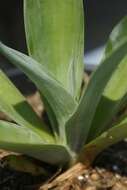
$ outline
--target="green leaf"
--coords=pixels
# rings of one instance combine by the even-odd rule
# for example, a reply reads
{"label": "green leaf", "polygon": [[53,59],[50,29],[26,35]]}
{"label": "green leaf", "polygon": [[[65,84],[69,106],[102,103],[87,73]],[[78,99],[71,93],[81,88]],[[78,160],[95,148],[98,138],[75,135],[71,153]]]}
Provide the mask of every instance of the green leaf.
{"label": "green leaf", "polygon": [[[89,141],[99,135],[105,130],[111,126],[111,121],[112,123],[113,118],[116,114],[121,108],[122,103],[123,105],[123,100],[125,100],[125,96],[127,99],[127,82],[126,78],[127,74],[127,55],[121,62],[116,70],[113,74],[104,91],[98,106],[92,123],[90,132],[89,133]],[[124,102],[125,104],[125,101]]]}
{"label": "green leaf", "polygon": [[63,164],[69,161],[70,157],[69,154],[66,149],[62,146],[58,145],[48,144],[48,145],[43,143],[38,135],[30,129],[29,129],[26,127],[19,126],[8,122],[0,121],[0,148],[28,155],[45,162],[52,164]]}
{"label": "green leaf", "polygon": [[27,103],[25,98],[24,97],[12,83],[2,71],[0,69],[0,111],[4,112],[6,114],[17,123],[20,125],[27,127],[34,131],[39,135],[40,135],[40,138],[42,138],[43,142],[53,142],[53,138],[48,131],[48,129],[45,125],[38,117],[32,109],[30,105]]}
{"label": "green leaf", "polygon": [[50,177],[48,176],[52,174],[51,173],[47,173],[49,172],[43,167],[38,165],[33,158],[19,154],[11,153],[4,157],[5,158],[0,159],[0,162],[1,160],[3,164],[4,162],[4,166],[19,172],[23,172],[33,174],[31,175],[37,176],[42,175],[46,177]]}
{"label": "green leaf", "polygon": [[26,33],[27,43],[29,54],[49,71],[50,71],[57,80],[61,82],[63,87],[75,97],[79,94],[80,89],[82,80],[83,72],[84,38],[84,29],[83,0],[52,0],[54,1],[48,0],[24,0],[24,16]]}
{"label": "green leaf", "polygon": [[55,115],[58,123],[58,127],[57,125],[55,126],[56,128],[52,130],[57,133],[58,130],[61,138],[61,140],[65,140],[65,130],[64,125],[65,123],[72,114],[77,105],[76,103],[69,93],[62,88],[60,83],[55,80],[50,74],[46,72],[44,68],[42,71],[42,66],[40,70],[40,63],[39,65],[36,61],[29,57],[21,53],[10,48],[9,48],[1,43],[0,44],[0,53],[1,53],[6,57],[15,65],[22,69],[25,74],[33,81],[38,88],[42,95],[46,100],[50,106],[50,107]]}
{"label": "green leaf", "polygon": [[123,42],[124,44],[124,42],[127,38],[127,16],[125,16],[116,26],[111,33],[109,37],[109,39],[105,49],[104,55],[103,59],[106,59],[107,56],[120,47]]}
{"label": "green leaf", "polygon": [[[127,95],[127,82],[126,78],[127,74],[127,55],[121,62],[112,75],[111,78],[105,88],[103,93],[99,104],[97,108],[96,113],[94,117],[89,135],[88,141],[89,141],[94,138],[100,134],[109,127],[110,127],[112,119],[121,108],[121,105],[126,103]],[[115,27],[110,36],[104,53],[104,57],[103,60],[105,59],[120,47],[122,43],[126,40],[127,40],[127,16]]]}
{"label": "green leaf", "polygon": [[126,138],[127,138],[127,114],[120,122],[116,124],[110,129],[103,133],[98,137],[84,146],[80,153],[78,160],[81,161],[85,163],[87,162],[91,164],[91,162],[93,162],[96,156],[105,149],[110,146]]}
{"label": "green leaf", "polygon": [[[102,96],[102,94],[107,84],[111,78],[114,72],[119,68],[120,64],[123,59],[127,54],[127,39],[123,42],[119,48],[110,55],[103,62],[97,69],[94,73],[81,100],[76,112],[75,113],[68,123],[66,127],[68,139],[68,143],[70,144],[71,148],[77,151],[83,146],[87,139],[94,116],[96,112],[96,110]],[[118,94],[118,99],[121,95],[119,92]],[[112,104],[113,102],[112,98],[108,100],[111,101]],[[124,85],[123,91],[125,91],[125,87]],[[75,137],[74,139],[71,137]]]}

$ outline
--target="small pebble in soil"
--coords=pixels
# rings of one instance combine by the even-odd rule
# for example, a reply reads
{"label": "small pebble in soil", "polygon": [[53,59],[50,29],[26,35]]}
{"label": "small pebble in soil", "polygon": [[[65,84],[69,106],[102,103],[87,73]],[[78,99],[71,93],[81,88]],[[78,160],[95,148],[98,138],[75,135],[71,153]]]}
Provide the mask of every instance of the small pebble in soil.
{"label": "small pebble in soil", "polygon": [[78,177],[79,182],[80,181],[84,181],[84,177],[81,175],[79,176]]}
{"label": "small pebble in soil", "polygon": [[87,180],[89,177],[89,175],[87,174],[84,176]]}
{"label": "small pebble in soil", "polygon": [[120,179],[122,177],[118,174],[117,174],[114,176],[118,179]]}
{"label": "small pebble in soil", "polygon": [[118,170],[119,172],[119,167],[117,165],[113,165],[112,167],[113,171],[117,172]]}
{"label": "small pebble in soil", "polygon": [[94,174],[90,174],[92,175],[90,176],[93,181],[95,181],[99,180],[100,177],[99,176],[97,173],[92,173]]}

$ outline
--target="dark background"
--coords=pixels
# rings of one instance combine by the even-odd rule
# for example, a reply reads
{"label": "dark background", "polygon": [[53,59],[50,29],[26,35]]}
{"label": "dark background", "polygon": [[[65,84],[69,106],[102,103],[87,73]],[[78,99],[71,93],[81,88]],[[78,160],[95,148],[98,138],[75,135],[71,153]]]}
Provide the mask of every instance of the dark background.
{"label": "dark background", "polygon": [[[106,42],[107,38],[113,27],[123,16],[127,14],[127,0],[85,0],[84,2],[85,6],[86,24],[86,35],[85,46],[85,50],[88,51],[94,48],[102,45]],[[27,52],[26,48],[24,31],[23,20],[23,0],[1,0],[0,5],[0,40],[1,40],[8,45],[14,48],[23,52]],[[5,63],[5,61],[0,55],[0,68],[6,69],[7,68],[4,63]]]}

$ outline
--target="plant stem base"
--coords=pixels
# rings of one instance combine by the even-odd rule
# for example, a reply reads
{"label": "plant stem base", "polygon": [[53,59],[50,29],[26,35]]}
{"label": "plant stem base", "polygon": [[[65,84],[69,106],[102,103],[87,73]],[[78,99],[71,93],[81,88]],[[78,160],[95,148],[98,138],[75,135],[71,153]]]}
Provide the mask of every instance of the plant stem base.
{"label": "plant stem base", "polygon": [[[79,163],[77,164],[67,171],[56,178],[56,179],[49,183],[43,185],[38,189],[41,190],[52,190],[50,189],[55,190],[69,190],[73,188],[73,184],[75,186],[75,190],[79,190],[78,186],[79,186],[78,184],[80,180],[81,175],[83,174],[85,169],[86,169],[86,166],[81,163]],[[77,189],[76,187],[77,185]]]}

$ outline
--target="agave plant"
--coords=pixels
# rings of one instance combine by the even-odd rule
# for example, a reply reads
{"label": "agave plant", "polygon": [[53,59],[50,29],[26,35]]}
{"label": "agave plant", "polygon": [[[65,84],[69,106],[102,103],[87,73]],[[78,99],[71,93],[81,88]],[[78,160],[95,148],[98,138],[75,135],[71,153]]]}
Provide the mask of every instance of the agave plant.
{"label": "agave plant", "polygon": [[6,57],[9,61],[24,72],[35,85],[39,92],[45,107],[50,123],[50,127],[38,117],[27,102],[25,98],[1,70],[0,73],[0,110],[10,117],[15,122],[0,121],[0,148],[21,153],[32,157],[50,164],[63,166],[66,164],[71,165],[81,161],[85,163],[91,163],[99,152],[107,147],[127,137],[127,115],[123,114],[117,118],[116,115],[127,105],[127,26],[127,17],[124,18],[115,28],[111,34],[105,49],[104,55],[101,63],[92,75],[88,85],[85,85],[83,91],[81,89],[84,67],[83,63],[84,51],[84,12],[82,0],[56,0],[52,1],[48,0],[24,0],[24,17],[26,38],[29,56],[8,47],[0,42],[0,53]]}

